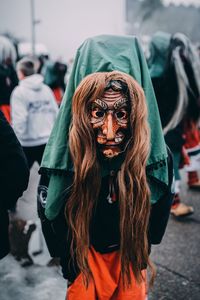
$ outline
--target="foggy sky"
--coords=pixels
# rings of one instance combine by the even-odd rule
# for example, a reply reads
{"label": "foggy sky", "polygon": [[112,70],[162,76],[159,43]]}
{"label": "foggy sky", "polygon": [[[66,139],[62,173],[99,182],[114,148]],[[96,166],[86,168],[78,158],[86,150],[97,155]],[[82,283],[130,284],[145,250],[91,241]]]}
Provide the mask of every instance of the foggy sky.
{"label": "foggy sky", "polygon": [[[76,50],[84,40],[88,37],[100,34],[124,34],[125,8],[125,0],[55,0],[35,0],[35,18],[41,22],[36,27],[36,41],[44,43],[54,58],[62,57],[64,61],[68,60],[73,57]],[[0,0],[0,33],[7,31],[15,35],[16,37],[31,41],[31,23],[30,0]]]}

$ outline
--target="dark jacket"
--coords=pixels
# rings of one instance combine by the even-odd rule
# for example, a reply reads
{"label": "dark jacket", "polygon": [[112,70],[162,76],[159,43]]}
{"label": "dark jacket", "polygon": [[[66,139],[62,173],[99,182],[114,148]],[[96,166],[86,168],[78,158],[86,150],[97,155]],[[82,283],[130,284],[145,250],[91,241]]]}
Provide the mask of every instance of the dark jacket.
{"label": "dark jacket", "polygon": [[[64,214],[64,206],[60,213],[53,221],[49,221],[45,216],[44,212],[45,206],[45,201],[47,194],[49,181],[48,177],[43,174],[38,188],[38,211],[42,226],[43,233],[51,256],[54,257],[60,257],[63,275],[67,279],[72,282],[73,282],[79,272],[76,263],[76,259],[72,262],[70,255],[70,235]],[[108,253],[119,249],[120,238],[119,223],[119,210],[118,201],[110,204],[107,199],[109,189],[108,176],[102,178],[101,187],[98,200],[97,205],[94,211],[90,225],[90,243],[95,249],[97,251],[101,253]],[[169,216],[170,209],[173,197],[173,193],[171,189],[173,178],[173,166],[171,153],[169,153],[168,165],[169,175],[169,184],[165,194],[157,203],[152,205],[149,224],[148,241],[149,239],[149,250],[152,244],[159,244],[161,241],[165,231]],[[69,195],[65,195],[66,202]],[[73,177],[73,173],[67,175]]]}
{"label": "dark jacket", "polygon": [[13,66],[11,65],[4,65],[0,64],[0,90],[1,88],[0,95],[0,105],[9,105],[10,103],[10,97],[13,90],[17,85],[18,84],[18,80],[16,72]]}
{"label": "dark jacket", "polygon": [[22,195],[23,191],[27,188],[28,184],[29,176],[29,170],[26,159],[21,146],[13,130],[5,118],[2,112],[0,110],[0,259],[7,255],[9,251],[9,246],[8,227],[9,223],[8,210],[15,206],[17,199]]}

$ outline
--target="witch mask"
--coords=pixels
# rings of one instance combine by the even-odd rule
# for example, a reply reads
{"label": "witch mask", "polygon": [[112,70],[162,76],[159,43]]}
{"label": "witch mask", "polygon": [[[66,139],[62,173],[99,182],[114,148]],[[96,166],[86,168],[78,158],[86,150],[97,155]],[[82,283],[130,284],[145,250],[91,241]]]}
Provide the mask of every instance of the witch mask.
{"label": "witch mask", "polygon": [[91,123],[95,132],[97,144],[100,151],[104,156],[108,158],[112,158],[116,156],[120,153],[124,151],[128,142],[129,136],[129,125],[130,105],[130,101],[128,97],[127,91],[127,87],[125,83],[119,80],[111,80],[106,87],[102,97],[94,100],[91,105]]}

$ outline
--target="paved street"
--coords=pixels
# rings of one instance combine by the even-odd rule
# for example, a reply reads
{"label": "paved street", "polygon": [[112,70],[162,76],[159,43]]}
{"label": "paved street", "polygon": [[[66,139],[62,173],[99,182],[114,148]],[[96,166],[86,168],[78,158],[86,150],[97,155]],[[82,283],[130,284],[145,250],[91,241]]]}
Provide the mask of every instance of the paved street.
{"label": "paved street", "polygon": [[[156,265],[158,273],[154,287],[149,296],[150,300],[200,300],[200,257],[199,253],[200,249],[200,236],[199,232],[200,216],[200,192],[188,191],[185,182],[185,177],[181,188],[181,193],[185,203],[189,204],[194,206],[195,213],[189,217],[180,219],[170,218],[166,234],[161,245],[154,246],[152,250],[152,259]],[[46,250],[43,254],[34,258],[35,265],[23,269],[10,255],[0,262],[0,300],[58,300],[64,300],[66,287],[66,284],[62,277],[59,269],[55,267],[47,267],[46,265],[50,258]],[[37,220],[36,207],[36,187],[38,182],[37,165],[34,165],[31,174],[31,183],[27,191],[20,200],[18,204],[18,215],[27,219]],[[31,254],[33,250],[37,250],[39,238],[38,231],[31,241],[30,250]]]}
{"label": "paved street", "polygon": [[200,192],[187,190],[185,174],[182,171],[183,183],[182,181],[181,192],[183,202],[194,207],[195,211],[193,215],[183,218],[176,219],[171,216],[168,225],[164,238],[161,245],[153,247],[152,258],[157,266],[158,274],[155,285],[149,300],[200,300],[200,225]]}

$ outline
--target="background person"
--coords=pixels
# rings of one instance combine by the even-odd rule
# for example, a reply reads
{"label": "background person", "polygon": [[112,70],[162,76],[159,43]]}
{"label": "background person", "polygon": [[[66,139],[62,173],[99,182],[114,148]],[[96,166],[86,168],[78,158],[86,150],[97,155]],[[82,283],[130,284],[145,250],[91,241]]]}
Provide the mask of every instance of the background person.
{"label": "background person", "polygon": [[26,189],[28,185],[29,175],[29,170],[26,158],[24,154],[21,146],[13,130],[5,118],[2,112],[0,110],[0,194],[1,192],[0,201],[0,259],[7,255],[10,250],[9,236],[8,232],[9,222],[9,215],[8,211],[14,207],[18,199]]}
{"label": "background person", "polygon": [[16,55],[16,51],[14,46],[11,41],[7,38],[3,36],[0,36],[0,109],[4,114],[4,115],[9,122],[10,122],[10,97],[13,90],[17,85],[18,84],[18,80],[17,75],[15,69]]}
{"label": "background person", "polygon": [[66,86],[65,81],[65,76],[67,72],[67,65],[58,61],[53,61],[47,60],[49,61],[46,61],[41,72],[44,76],[44,81],[52,90],[54,94],[56,101],[59,107],[61,104],[61,103]]}
{"label": "background person", "polygon": [[174,216],[186,216],[193,213],[193,207],[182,202],[180,198],[180,182],[181,178],[179,170],[182,161],[187,160],[186,170],[188,170],[188,184],[190,188],[199,188],[200,184],[197,171],[200,169],[200,163],[199,159],[200,151],[200,141],[197,126],[200,114],[200,106],[199,102],[200,96],[200,65],[199,58],[195,49],[190,40],[183,34],[177,33],[172,36],[164,32],[157,32],[153,37],[150,44],[150,50],[151,54],[149,60],[149,67],[159,109],[161,120],[166,142],[173,153],[174,160],[175,188],[176,194],[172,205],[171,212]]}
{"label": "background person", "polygon": [[47,142],[55,120],[57,115],[58,109],[55,99],[52,92],[48,86],[43,83],[43,78],[40,74],[36,74],[35,65],[34,61],[26,56],[17,63],[17,74],[20,81],[18,85],[14,90],[11,96],[11,103],[12,125],[17,136],[23,148],[28,160],[29,167],[30,169],[36,160],[40,165],[44,149]]}

